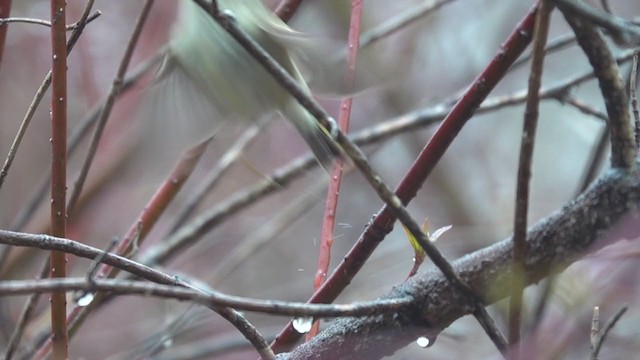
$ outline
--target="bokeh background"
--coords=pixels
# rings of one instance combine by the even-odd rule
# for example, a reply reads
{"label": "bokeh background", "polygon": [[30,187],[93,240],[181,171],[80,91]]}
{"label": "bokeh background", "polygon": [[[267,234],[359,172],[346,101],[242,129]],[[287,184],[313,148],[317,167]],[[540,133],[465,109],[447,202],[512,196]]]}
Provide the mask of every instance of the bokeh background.
{"label": "bokeh background", "polygon": [[[364,129],[416,110],[449,102],[478,75],[534,1],[469,0],[457,1],[387,37],[362,53],[368,59],[361,76],[373,75],[372,86],[355,94],[351,131]],[[220,224],[162,267],[165,271],[198,280],[231,294],[256,298],[305,301],[312,293],[328,175],[316,168]],[[69,237],[103,249],[112,238],[123,236],[189,143],[176,135],[175,129],[190,130],[190,112],[172,109],[173,99],[182,96],[180,87],[154,92],[153,73],[119,99],[112,113],[79,208],[69,218]],[[473,117],[408,208],[416,219],[428,219],[432,230],[447,225],[454,226],[438,240],[438,246],[450,260],[510,236],[513,225],[515,179],[524,106],[513,106]],[[547,312],[536,333],[528,338],[534,359],[585,358],[589,350],[589,331],[593,306],[599,306],[604,320],[625,303],[632,304],[601,351],[603,358],[632,358],[640,349],[638,322],[637,246],[632,241],[620,243],[573,265],[558,279]],[[73,359],[126,359],[144,357],[161,348],[156,357],[165,359],[190,346],[244,344],[240,334],[217,315],[204,309],[189,310],[186,304],[144,297],[120,297],[92,315],[69,345]],[[541,219],[574,197],[604,126],[602,121],[552,99],[542,102],[532,181],[530,223]],[[95,1],[102,15],[88,26],[69,58],[69,125],[72,130],[108,91],[143,1]],[[48,28],[31,24],[11,24],[0,70],[0,152],[4,158],[32,97],[50,67]],[[304,142],[286,121],[275,121],[262,131],[200,207],[201,213],[308,151]],[[0,195],[0,227],[11,230],[20,212],[42,180],[49,165],[49,140],[48,97],[37,111]],[[337,302],[374,299],[405,279],[411,267],[413,252],[401,227],[396,226]],[[332,265],[338,263],[382,204],[360,175],[352,171],[345,176],[338,209]],[[500,358],[474,319],[464,318],[451,325],[428,350],[412,344],[395,354],[394,359]],[[306,1],[289,25],[329,44],[324,52],[341,50],[348,32],[349,0]],[[435,129],[429,125],[366,147],[374,166],[391,186],[396,185]],[[248,124],[226,124],[208,149],[191,179],[137,253],[141,254],[164,240],[171,223],[192,192]],[[153,56],[167,41],[174,18],[177,0],[157,0],[134,56],[132,68]],[[543,88],[580,75],[590,67],[576,45],[546,58]],[[2,269],[3,279],[31,279],[48,254],[37,250],[13,249]],[[405,10],[425,2],[414,0],[370,0],[365,2],[364,31],[375,28]],[[216,272],[228,257],[277,222],[285,223],[282,229],[223,277]],[[1,344],[8,339],[25,298],[2,298]],[[49,3],[43,0],[14,0],[12,15],[48,19]],[[527,65],[513,69],[492,95],[508,95],[527,88]],[[604,105],[593,80],[570,91],[576,98],[603,112]],[[254,314],[246,315],[266,336],[272,336],[291,319]],[[41,233],[48,231],[47,199],[22,231]],[[612,11],[630,19],[640,13],[640,4],[631,1],[611,0]],[[25,345],[48,324],[47,300],[40,301],[41,317],[28,328]],[[248,348],[212,354],[204,358],[235,359],[255,358],[255,351]],[[69,182],[71,187],[87,146],[87,140],[69,160]],[[69,273],[82,277],[90,262],[69,256]],[[553,17],[550,39],[569,32],[558,11]],[[320,102],[337,118],[339,98],[318,93]],[[81,14],[85,1],[68,0],[69,23]],[[540,285],[526,291],[532,305],[540,294]],[[491,308],[499,321],[504,318],[505,303]],[[272,8],[278,1],[264,1]],[[621,67],[627,77],[629,65]]]}

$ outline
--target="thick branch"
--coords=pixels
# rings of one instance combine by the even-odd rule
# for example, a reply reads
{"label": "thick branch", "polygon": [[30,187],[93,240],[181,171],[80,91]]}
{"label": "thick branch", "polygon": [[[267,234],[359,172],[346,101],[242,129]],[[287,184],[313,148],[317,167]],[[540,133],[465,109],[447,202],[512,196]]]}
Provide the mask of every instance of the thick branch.
{"label": "thick branch", "polygon": [[[425,335],[432,338],[457,319],[472,312],[473,308],[462,294],[436,269],[413,278],[389,292],[384,298],[408,296],[417,298],[419,306],[400,313],[356,319],[345,318],[336,321],[313,340],[296,348],[293,352],[280,355],[279,359],[332,359],[341,354],[350,354],[352,359],[376,359],[390,354]],[[606,174],[581,196],[530,229],[527,238],[528,256],[526,266],[526,284],[533,284],[553,273],[561,271],[588,251],[594,251],[606,245],[604,238],[619,240],[624,236],[618,231],[625,219],[630,220],[629,211],[636,211],[640,202],[640,172],[615,169]],[[511,261],[512,243],[510,238],[501,242],[463,257],[454,262],[454,269],[475,292],[482,295],[489,304],[508,296],[508,285],[511,280]],[[640,235],[637,227],[634,234],[624,234],[628,237]]]}

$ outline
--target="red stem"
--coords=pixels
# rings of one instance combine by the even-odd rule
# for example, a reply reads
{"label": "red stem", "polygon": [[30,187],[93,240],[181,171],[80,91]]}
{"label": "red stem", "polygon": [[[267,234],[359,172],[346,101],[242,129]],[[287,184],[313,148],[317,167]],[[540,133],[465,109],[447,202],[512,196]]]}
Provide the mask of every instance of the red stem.
{"label": "red stem", "polygon": [[[51,0],[51,17],[52,65],[52,90],[51,111],[52,133],[51,139],[52,147],[52,154],[51,205],[50,209],[51,225],[50,235],[62,238],[66,237],[66,160],[67,137],[67,56],[66,33],[66,0]],[[66,292],[52,292],[51,299],[52,345],[52,359],[57,360],[66,360],[68,356],[68,338],[66,322]],[[66,278],[66,254],[62,252],[51,251],[50,274],[52,278]]]}
{"label": "red stem", "polygon": [[[342,158],[338,158],[335,163],[332,169],[321,231],[321,241],[318,258],[318,268],[314,282],[314,287],[317,291],[325,281],[329,270],[331,250],[333,240],[335,225],[335,217],[343,174],[344,164]],[[352,5],[348,43],[346,83],[347,88],[352,88],[355,82],[357,58],[359,46],[362,14],[363,4],[363,0],[352,0]],[[343,132],[347,133],[349,128],[352,101],[352,97],[346,97],[341,103],[338,123]],[[317,320],[307,335],[307,341],[317,334],[319,327]]]}
{"label": "red stem", "polygon": [[[510,35],[494,58],[463,95],[443,121],[396,189],[396,193],[406,206],[413,198],[461,129],[496,85],[504,76],[512,64],[522,53],[530,43],[536,14],[536,6],[533,6]],[[396,216],[390,208],[384,206],[361,235],[357,242],[323,285],[310,299],[309,303],[328,303],[333,301],[352,280],[378,245],[392,229]],[[271,345],[275,353],[289,350],[300,337],[290,322]]]}

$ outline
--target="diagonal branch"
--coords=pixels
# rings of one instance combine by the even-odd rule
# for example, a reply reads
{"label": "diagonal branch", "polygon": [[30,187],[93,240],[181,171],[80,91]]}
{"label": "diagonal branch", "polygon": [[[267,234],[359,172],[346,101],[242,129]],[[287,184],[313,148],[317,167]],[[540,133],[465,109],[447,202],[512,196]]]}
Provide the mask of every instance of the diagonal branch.
{"label": "diagonal branch", "polygon": [[629,112],[629,99],[616,62],[610,50],[602,36],[597,30],[593,24],[579,18],[566,11],[562,13],[576,34],[577,41],[588,58],[598,80],[605,103],[609,119],[609,126],[611,133],[612,154],[611,159],[612,166],[628,169],[635,168],[635,134]]}
{"label": "diagonal branch", "polygon": [[[637,226],[632,226],[634,233],[624,233],[619,230],[636,220],[640,203],[640,172],[612,169],[600,178],[591,188],[558,211],[534,225],[529,231],[527,237],[528,254],[525,271],[527,284],[534,284],[551,274],[559,272],[588,252],[595,251],[613,241],[640,236],[640,231]],[[471,313],[473,309],[457,289],[437,269],[420,274],[386,294],[381,298],[394,298],[401,294],[421,299],[419,306],[396,314],[358,319],[338,319],[311,341],[301,345],[291,352],[279,355],[278,359],[335,359],[346,353],[350,354],[350,359],[378,359],[391,354],[422,336],[426,336],[433,340],[442,330],[461,317]],[[508,296],[512,273],[511,269],[512,239],[508,239],[462,257],[453,263],[454,269],[475,292],[484,296],[488,303],[494,303]]]}
{"label": "diagonal branch", "polygon": [[633,47],[640,46],[640,26],[634,23],[588,5],[581,1],[575,0],[552,0],[562,11],[563,13],[578,17],[586,21],[599,26],[607,30],[618,44]]}

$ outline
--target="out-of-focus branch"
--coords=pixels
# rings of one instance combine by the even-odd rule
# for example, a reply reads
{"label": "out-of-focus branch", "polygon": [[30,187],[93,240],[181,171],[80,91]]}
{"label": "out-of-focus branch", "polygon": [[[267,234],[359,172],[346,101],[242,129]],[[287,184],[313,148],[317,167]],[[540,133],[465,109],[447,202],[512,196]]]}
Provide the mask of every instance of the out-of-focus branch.
{"label": "out-of-focus branch", "polygon": [[574,15],[570,12],[563,10],[565,18],[576,34],[577,40],[590,62],[595,75],[598,80],[605,103],[608,115],[612,149],[611,163],[613,167],[619,167],[629,169],[636,167],[635,158],[636,153],[635,134],[629,112],[629,98],[620,74],[618,66],[609,48],[600,33],[596,30],[595,25]]}
{"label": "out-of-focus branch", "polygon": [[[14,17],[10,18],[3,16],[0,12],[0,29],[4,25],[10,23],[25,23],[41,25],[47,27],[51,27],[51,23],[45,20],[32,18]],[[66,25],[66,30],[73,30],[84,24],[87,24],[96,19],[102,14],[100,11],[97,11],[88,16],[86,20],[82,20],[78,22]],[[2,8],[0,4],[0,9]]]}
{"label": "out-of-focus branch", "polygon": [[[67,93],[67,67],[66,20],[66,0],[51,0],[50,5],[52,57],[52,69],[51,116],[51,167],[52,171],[51,186],[50,220],[51,224],[50,235],[60,237],[66,237],[67,214],[66,209],[66,198],[67,182],[66,178],[67,164],[67,106],[68,102]],[[53,292],[51,296],[50,304],[51,312],[51,326],[52,360],[68,360],[68,338],[66,322],[66,292]],[[67,257],[64,252],[52,251],[50,255],[50,278],[66,278]]]}
{"label": "out-of-focus branch", "polygon": [[640,26],[630,21],[626,20],[607,12],[595,8],[582,1],[572,0],[551,0],[554,4],[566,14],[570,14],[570,16],[577,16],[586,21],[594,24],[607,30],[618,44],[630,47],[635,47],[640,46]]}

